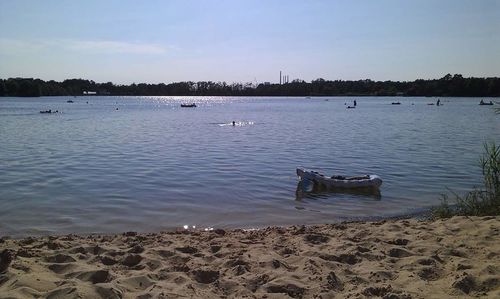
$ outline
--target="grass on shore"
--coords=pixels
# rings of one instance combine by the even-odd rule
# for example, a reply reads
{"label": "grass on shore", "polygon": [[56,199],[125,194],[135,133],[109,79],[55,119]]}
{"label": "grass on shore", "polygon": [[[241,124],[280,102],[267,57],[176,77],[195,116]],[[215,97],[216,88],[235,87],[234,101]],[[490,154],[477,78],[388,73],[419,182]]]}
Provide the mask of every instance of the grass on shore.
{"label": "grass on shore", "polygon": [[481,165],[484,178],[484,186],[481,188],[476,188],[462,196],[452,193],[456,204],[450,206],[448,194],[443,196],[441,205],[432,209],[432,217],[436,219],[439,218],[448,218],[456,215],[465,216],[493,216],[500,215],[500,146],[496,146],[495,143],[485,143],[485,152],[480,160]]}

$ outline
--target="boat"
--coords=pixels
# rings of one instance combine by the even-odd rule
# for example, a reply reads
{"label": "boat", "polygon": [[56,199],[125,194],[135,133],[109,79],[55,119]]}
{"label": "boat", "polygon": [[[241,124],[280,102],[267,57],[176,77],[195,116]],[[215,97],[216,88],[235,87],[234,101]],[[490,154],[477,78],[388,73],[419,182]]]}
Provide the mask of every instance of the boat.
{"label": "boat", "polygon": [[393,102],[390,104],[395,105],[401,105],[401,103],[399,102]]}
{"label": "boat", "polygon": [[357,108],[355,106],[347,106],[347,109]]}
{"label": "boat", "polygon": [[67,100],[67,103],[74,103],[74,101],[72,100]]}
{"label": "boat", "polygon": [[57,110],[53,111],[50,109],[48,110],[43,110],[39,112],[42,114],[47,114],[58,113],[59,111]]}
{"label": "boat", "polygon": [[197,107],[195,103],[191,103],[193,104],[181,104],[181,107],[188,108],[192,108]]}
{"label": "boat", "polygon": [[308,180],[313,182],[315,186],[320,187],[318,188],[333,189],[338,188],[342,189],[344,188],[348,189],[355,188],[379,188],[382,184],[382,180],[379,176],[375,175],[365,175],[361,176],[349,177],[337,175],[336,176],[328,177],[315,171],[311,171],[301,168],[297,168],[296,171],[297,176],[299,176],[301,180]]}
{"label": "boat", "polygon": [[490,103],[484,102],[482,99],[479,104],[480,105],[494,105],[492,101],[488,102]]}
{"label": "boat", "polygon": [[332,194],[341,195],[351,195],[358,196],[369,197],[375,200],[381,200],[382,196],[381,192],[379,188],[333,188],[326,190],[319,188],[315,188],[314,184],[310,181],[304,180],[300,180],[297,184],[295,193],[296,197],[296,200],[300,201],[307,198],[315,198],[329,196]]}

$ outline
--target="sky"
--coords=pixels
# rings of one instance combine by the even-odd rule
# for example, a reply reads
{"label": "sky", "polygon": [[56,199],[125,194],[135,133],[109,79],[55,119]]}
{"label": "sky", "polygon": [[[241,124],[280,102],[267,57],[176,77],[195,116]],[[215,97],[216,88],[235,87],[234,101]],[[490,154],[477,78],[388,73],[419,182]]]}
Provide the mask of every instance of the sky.
{"label": "sky", "polygon": [[363,79],[405,81],[440,78],[448,73],[479,77],[500,77],[500,0],[302,0],[185,0],[145,1],[113,0],[99,1],[43,0],[0,0],[0,78],[25,77],[59,81],[70,78],[82,78],[102,82],[113,82],[118,84],[193,81],[260,82],[279,82],[279,71],[293,79],[309,81],[319,78],[331,80],[354,80]]}

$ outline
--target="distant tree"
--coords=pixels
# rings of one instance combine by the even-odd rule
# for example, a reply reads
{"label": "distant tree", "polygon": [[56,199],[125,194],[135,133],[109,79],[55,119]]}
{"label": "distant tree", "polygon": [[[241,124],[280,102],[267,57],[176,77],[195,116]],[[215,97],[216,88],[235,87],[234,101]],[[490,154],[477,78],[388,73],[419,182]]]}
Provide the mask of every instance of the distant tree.
{"label": "distant tree", "polygon": [[442,79],[441,77],[441,80],[448,81],[452,79],[452,75],[448,73],[449,74],[445,75]]}
{"label": "distant tree", "polygon": [[126,85],[115,85],[111,82],[97,83],[91,80],[79,79],[67,79],[62,82],[50,81],[46,82],[40,79],[10,78],[6,80],[0,80],[0,96],[39,96],[81,95],[85,91],[94,91],[104,95],[147,95],[151,96],[174,95],[185,96],[189,95],[206,96],[304,96],[312,95],[323,96],[347,96],[351,95],[364,96],[372,95],[387,96],[500,96],[500,78],[465,78],[459,74],[448,74],[439,79],[429,80],[420,79],[408,82],[388,81],[374,81],[367,79],[352,81],[316,79],[308,83],[297,78],[286,84],[274,84],[268,83],[260,84],[235,82],[231,84],[224,82],[202,81],[196,82],[192,81],[154,84],[145,83]]}
{"label": "distant tree", "polygon": [[5,95],[10,96],[16,96],[18,95],[18,91],[19,85],[17,81],[17,80],[10,78],[5,82]]}
{"label": "distant tree", "polygon": [[4,80],[0,80],[0,96],[5,96],[5,85]]}
{"label": "distant tree", "polygon": [[40,88],[33,80],[29,79],[25,80],[22,80],[19,85],[18,92],[17,96],[24,97],[39,97],[40,95]]}

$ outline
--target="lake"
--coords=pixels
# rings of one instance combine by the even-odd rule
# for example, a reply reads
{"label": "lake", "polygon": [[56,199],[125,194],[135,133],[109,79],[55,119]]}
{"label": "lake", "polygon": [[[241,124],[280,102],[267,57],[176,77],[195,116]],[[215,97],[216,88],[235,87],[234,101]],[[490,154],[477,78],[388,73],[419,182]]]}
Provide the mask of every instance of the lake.
{"label": "lake", "polygon": [[[500,118],[491,106],[478,106],[480,98],[440,98],[442,106],[431,106],[438,98],[350,97],[277,98],[227,97],[90,97],[0,98],[0,235],[18,236],[75,233],[114,233],[133,230],[142,232],[173,229],[184,226],[234,228],[252,228],[277,225],[328,223],[346,220],[393,216],[421,211],[439,203],[442,194],[452,191],[462,193],[482,183],[479,161],[485,140],[500,143]],[[300,165],[329,175],[336,174],[348,175],[377,174],[384,180],[379,195],[348,193],[297,193],[298,180],[294,171]],[[197,103],[197,108],[181,108],[180,103]],[[60,113],[42,114],[38,111],[49,109]],[[357,109],[345,109],[356,99]],[[390,105],[398,100],[401,105]]]}

